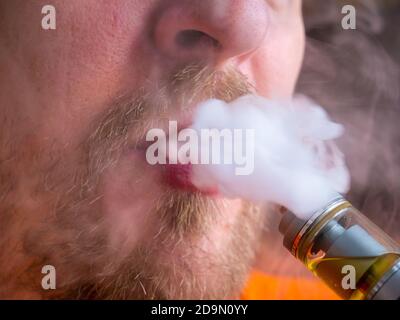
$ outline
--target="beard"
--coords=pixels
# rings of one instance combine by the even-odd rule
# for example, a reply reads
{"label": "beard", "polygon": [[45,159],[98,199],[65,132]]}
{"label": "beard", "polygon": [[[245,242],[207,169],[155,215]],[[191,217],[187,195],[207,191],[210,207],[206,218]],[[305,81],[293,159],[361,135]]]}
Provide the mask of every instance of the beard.
{"label": "beard", "polygon": [[[12,163],[5,161],[12,152],[6,142],[2,140],[2,161],[0,165],[0,199],[0,215],[2,222],[0,267],[3,275],[0,279],[0,291],[21,296],[19,292],[34,293],[40,298],[97,299],[198,299],[237,298],[248,274],[261,233],[261,214],[257,207],[243,201],[237,218],[232,222],[228,234],[218,244],[218,227],[224,218],[222,214],[230,200],[209,198],[198,192],[181,191],[165,186],[149,215],[149,223],[156,222],[150,237],[137,243],[133,248],[119,250],[110,246],[110,234],[114,231],[102,211],[101,201],[102,197],[101,182],[104,173],[116,167],[125,151],[140,143],[148,129],[155,127],[172,113],[185,113],[185,107],[209,98],[231,101],[251,91],[245,77],[234,70],[217,71],[197,66],[187,66],[164,81],[165,85],[150,92],[137,91],[133,94],[124,94],[114,100],[106,110],[94,120],[88,128],[85,139],[68,151],[53,150],[34,150],[34,157],[32,152],[15,151]],[[41,268],[48,264],[54,265],[57,271],[57,290],[43,291],[40,286],[42,277]],[[17,252],[11,260],[12,252]]]}

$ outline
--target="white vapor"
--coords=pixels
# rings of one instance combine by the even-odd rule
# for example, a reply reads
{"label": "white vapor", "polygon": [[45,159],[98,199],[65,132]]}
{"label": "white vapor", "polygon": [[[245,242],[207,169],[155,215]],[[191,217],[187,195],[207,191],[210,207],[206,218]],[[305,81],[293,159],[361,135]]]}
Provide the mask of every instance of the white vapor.
{"label": "white vapor", "polygon": [[296,97],[290,101],[271,101],[259,96],[248,95],[229,103],[213,99],[200,104],[192,128],[198,131],[202,129],[244,129],[253,129],[255,134],[254,157],[254,171],[249,175],[235,175],[235,164],[225,164],[193,165],[192,183],[200,189],[216,189],[226,197],[235,198],[242,198],[259,203],[266,202],[275,203],[283,206],[302,218],[307,218],[313,213],[324,206],[339,193],[344,193],[348,191],[350,182],[350,176],[344,161],[343,155],[332,141],[341,136],[343,132],[342,126],[331,121],[325,111],[308,98],[301,96]]}

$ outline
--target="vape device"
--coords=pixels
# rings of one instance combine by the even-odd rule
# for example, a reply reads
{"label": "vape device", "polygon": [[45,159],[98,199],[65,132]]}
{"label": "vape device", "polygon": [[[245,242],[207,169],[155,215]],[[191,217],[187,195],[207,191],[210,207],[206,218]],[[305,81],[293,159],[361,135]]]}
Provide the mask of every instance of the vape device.
{"label": "vape device", "polygon": [[298,218],[290,212],[285,213],[280,223],[279,229],[284,237],[284,246],[311,271],[322,280],[343,299],[367,300],[371,299],[400,300],[400,246],[341,196],[339,195],[322,209],[317,212],[307,221]]}

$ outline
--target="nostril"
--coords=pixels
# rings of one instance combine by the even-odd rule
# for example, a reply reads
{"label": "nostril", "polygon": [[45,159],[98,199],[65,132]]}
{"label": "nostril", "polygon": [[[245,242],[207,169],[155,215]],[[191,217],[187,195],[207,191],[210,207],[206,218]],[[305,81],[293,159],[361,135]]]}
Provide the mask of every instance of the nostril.
{"label": "nostril", "polygon": [[267,33],[269,10],[265,0],[195,0],[190,1],[159,1],[169,3],[162,7],[156,12],[154,29],[151,29],[151,36],[156,50],[173,62],[186,63],[190,61],[201,61],[209,64],[218,65],[232,58],[243,56],[254,51],[262,44]]}
{"label": "nostril", "polygon": [[179,32],[176,36],[175,41],[178,46],[182,48],[190,49],[195,47],[199,45],[206,45],[218,49],[222,47],[219,41],[205,33],[201,31],[189,29],[190,30],[184,30]]}

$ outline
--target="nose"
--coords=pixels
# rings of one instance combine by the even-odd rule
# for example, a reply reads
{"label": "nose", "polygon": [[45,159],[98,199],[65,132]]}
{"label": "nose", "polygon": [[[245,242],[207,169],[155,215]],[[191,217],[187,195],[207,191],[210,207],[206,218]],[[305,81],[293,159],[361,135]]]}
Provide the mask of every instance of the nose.
{"label": "nose", "polygon": [[245,55],[257,49],[262,43],[268,28],[268,13],[266,0],[178,0],[161,10],[154,31],[154,40],[157,50],[168,59],[175,59],[181,61],[206,61],[210,63],[218,64],[227,60]]}

